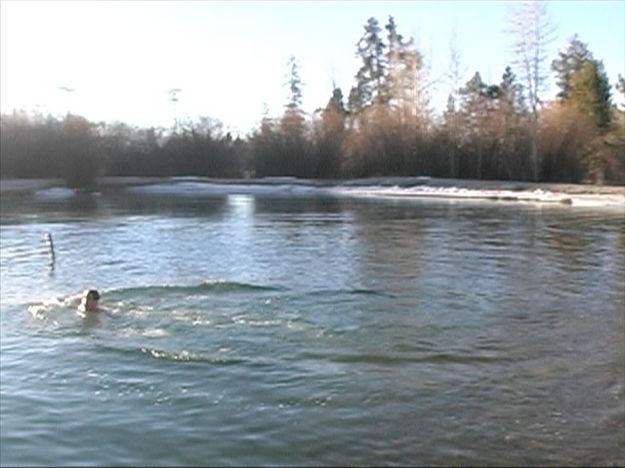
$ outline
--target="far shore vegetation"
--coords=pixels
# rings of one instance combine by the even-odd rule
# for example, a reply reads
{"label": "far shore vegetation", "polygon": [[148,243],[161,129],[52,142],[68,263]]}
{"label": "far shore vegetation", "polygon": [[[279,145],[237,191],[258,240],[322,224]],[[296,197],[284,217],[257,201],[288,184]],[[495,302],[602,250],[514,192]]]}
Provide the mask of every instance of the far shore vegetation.
{"label": "far shore vegetation", "polygon": [[[442,114],[433,112],[428,91],[432,81],[425,58],[411,39],[402,37],[392,17],[382,26],[374,17],[368,20],[355,50],[362,64],[348,93],[338,87],[328,90],[328,101],[310,116],[302,110],[303,82],[300,76],[300,63],[292,56],[287,65],[289,98],[281,116],[264,115],[258,127],[243,138],[233,138],[215,118],[201,118],[197,121],[178,122],[170,128],[136,128],[121,122],[94,122],[70,113],[61,117],[16,111],[1,116],[0,177],[5,178],[63,178],[70,187],[91,188],[98,176],[198,176],[231,178],[281,176],[328,179],[385,176],[412,176],[575,183],[586,182],[625,185],[625,107],[613,104],[613,93],[625,94],[625,80],[621,75],[613,87],[608,81],[603,64],[577,36],[570,38],[555,58],[543,57],[545,37],[525,42],[523,36],[544,28],[540,11],[520,13],[511,28],[518,44],[512,64],[501,71],[500,80],[488,84],[477,71],[467,83],[460,83],[460,51],[456,43],[450,45],[449,88],[448,106]],[[556,80],[559,93],[553,102],[540,101],[541,87],[550,73]]]}

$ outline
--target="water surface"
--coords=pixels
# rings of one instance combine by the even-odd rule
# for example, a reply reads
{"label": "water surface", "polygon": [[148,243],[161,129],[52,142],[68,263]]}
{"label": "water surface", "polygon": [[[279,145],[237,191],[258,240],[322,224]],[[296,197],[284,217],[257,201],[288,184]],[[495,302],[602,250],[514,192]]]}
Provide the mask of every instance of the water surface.
{"label": "water surface", "polygon": [[[559,205],[434,200],[374,200],[261,193],[234,194],[140,191],[121,186],[99,194],[3,193],[1,218],[0,409],[0,463],[12,465],[623,465],[625,448],[625,215],[619,210],[585,209]],[[111,314],[84,319],[74,313],[81,290],[95,285]],[[56,257],[52,265],[44,234],[53,235]]]}

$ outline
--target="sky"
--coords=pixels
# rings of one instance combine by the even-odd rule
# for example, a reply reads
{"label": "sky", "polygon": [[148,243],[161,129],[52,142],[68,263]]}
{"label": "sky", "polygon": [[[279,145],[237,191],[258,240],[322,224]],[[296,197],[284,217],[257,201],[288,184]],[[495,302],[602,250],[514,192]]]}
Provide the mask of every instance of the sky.
{"label": "sky", "polygon": [[[119,121],[142,127],[159,126],[170,127],[176,119],[198,120],[202,116],[221,120],[226,130],[244,136],[257,127],[263,115],[280,116],[287,101],[287,61],[292,54],[299,62],[303,88],[303,108],[308,113],[326,105],[335,82],[347,97],[360,65],[354,53],[367,19],[375,16],[383,26],[392,15],[401,34],[413,37],[428,66],[432,108],[442,110],[451,86],[444,78],[450,65],[450,43],[453,35],[460,52],[463,84],[478,70],[486,83],[498,83],[506,66],[512,63],[511,35],[507,32],[510,2],[465,0],[449,1],[261,1],[64,1],[0,0],[0,110],[5,113],[20,109],[61,116],[70,111],[94,121]],[[576,33],[597,59],[602,60],[612,86],[620,74],[625,76],[625,0],[554,0],[545,2],[556,33],[549,49],[549,64]],[[170,89],[179,89],[177,103],[170,100]],[[552,98],[557,91],[552,84],[543,98]]]}

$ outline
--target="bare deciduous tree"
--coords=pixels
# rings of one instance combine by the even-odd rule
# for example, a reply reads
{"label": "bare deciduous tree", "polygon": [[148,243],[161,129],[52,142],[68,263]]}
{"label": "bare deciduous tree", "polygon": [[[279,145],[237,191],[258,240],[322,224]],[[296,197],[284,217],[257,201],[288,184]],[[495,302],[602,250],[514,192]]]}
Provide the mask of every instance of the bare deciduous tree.
{"label": "bare deciduous tree", "polygon": [[522,2],[515,2],[510,4],[508,12],[509,16],[509,31],[513,36],[512,48],[514,55],[514,64],[521,79],[524,83],[526,101],[530,111],[531,155],[532,167],[534,181],[539,179],[538,142],[537,134],[538,130],[539,107],[541,102],[540,96],[544,90],[549,71],[548,64],[548,47],[554,38],[555,29],[549,21],[545,2],[540,0],[527,0]]}
{"label": "bare deciduous tree", "polygon": [[458,116],[459,92],[461,80],[465,72],[462,62],[462,54],[459,45],[457,30],[454,28],[450,37],[449,50],[449,69],[446,78],[449,83],[451,88],[448,101],[448,118],[450,143],[448,152],[449,160],[449,169],[451,177],[457,177],[458,172],[457,163],[457,151],[459,143],[458,138]]}

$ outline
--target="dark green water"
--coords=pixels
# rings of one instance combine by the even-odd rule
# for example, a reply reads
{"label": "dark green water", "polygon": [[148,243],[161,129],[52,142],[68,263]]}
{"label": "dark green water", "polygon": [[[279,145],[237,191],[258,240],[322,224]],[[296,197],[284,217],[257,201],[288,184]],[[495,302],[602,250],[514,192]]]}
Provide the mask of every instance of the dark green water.
{"label": "dark green water", "polygon": [[[625,217],[621,211],[532,204],[460,202],[437,200],[364,200],[258,194],[202,195],[197,193],[133,191],[121,187],[101,194],[3,193],[1,214],[0,413],[0,464],[5,465],[621,465],[625,463]],[[95,285],[111,314],[85,320],[74,313],[80,291]],[[43,237],[49,231],[55,242],[56,261],[52,267]]]}

